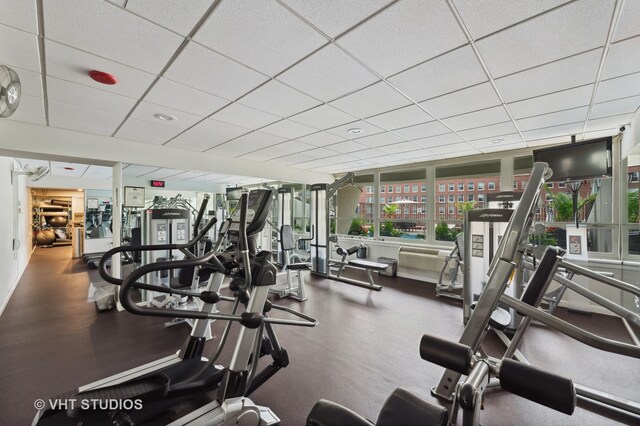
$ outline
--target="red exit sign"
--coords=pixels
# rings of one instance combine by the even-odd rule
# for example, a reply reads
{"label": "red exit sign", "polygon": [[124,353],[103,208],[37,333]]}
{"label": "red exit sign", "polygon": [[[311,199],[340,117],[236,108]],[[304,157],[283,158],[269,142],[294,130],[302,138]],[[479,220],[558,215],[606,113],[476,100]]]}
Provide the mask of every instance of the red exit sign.
{"label": "red exit sign", "polygon": [[150,182],[152,187],[160,187],[164,188],[165,186],[165,181],[155,180],[151,180]]}

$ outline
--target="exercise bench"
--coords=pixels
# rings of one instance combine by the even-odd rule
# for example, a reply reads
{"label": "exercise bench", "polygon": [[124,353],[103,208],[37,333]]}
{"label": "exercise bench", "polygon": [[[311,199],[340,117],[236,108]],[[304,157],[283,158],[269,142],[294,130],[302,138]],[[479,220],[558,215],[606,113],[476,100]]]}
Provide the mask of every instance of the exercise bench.
{"label": "exercise bench", "polygon": [[[381,272],[386,271],[389,265],[382,263],[359,259],[347,259],[347,257],[354,254],[358,251],[359,247],[355,246],[347,249],[337,246],[336,253],[341,256],[341,260],[330,260],[329,262],[330,266],[338,268],[336,275],[330,274],[330,278],[353,285],[376,291],[380,291],[382,287],[374,282],[372,271]],[[368,279],[368,283],[363,281],[350,278],[343,277],[342,274],[346,267],[356,268],[367,272]]]}

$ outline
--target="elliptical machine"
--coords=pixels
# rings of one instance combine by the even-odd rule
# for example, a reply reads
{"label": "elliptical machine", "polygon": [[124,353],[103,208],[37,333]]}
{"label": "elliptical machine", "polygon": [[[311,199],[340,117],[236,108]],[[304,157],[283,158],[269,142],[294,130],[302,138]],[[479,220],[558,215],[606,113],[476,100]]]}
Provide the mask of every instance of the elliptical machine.
{"label": "elliptical machine", "polygon": [[[202,257],[170,262],[159,262],[140,267],[123,281],[108,274],[105,264],[107,259],[123,250],[179,250],[197,243],[199,237],[184,245],[146,246],[115,248],[105,254],[100,263],[101,276],[107,281],[121,286],[119,298],[124,308],[135,314],[153,316],[190,318],[195,320],[192,332],[178,353],[93,383],[51,399],[45,408],[39,410],[32,424],[47,425],[73,424],[110,425],[172,424],[243,425],[265,426],[280,423],[278,418],[269,408],[256,405],[247,397],[289,362],[286,350],[280,346],[272,325],[279,324],[312,327],[317,324],[317,320],[287,308],[271,304],[266,299],[269,286],[275,283],[276,270],[270,259],[270,252],[255,253],[253,237],[263,229],[271,201],[271,191],[262,189],[242,194],[239,207],[221,228],[214,250]],[[207,290],[200,292],[138,282],[144,275],[162,270],[204,266],[214,270]],[[199,298],[204,302],[201,311],[188,311],[137,305],[132,294],[134,288]],[[204,333],[206,325],[212,319],[228,321],[212,359],[202,358],[205,340]],[[214,364],[226,343],[232,322],[239,322],[242,326],[236,342],[230,367],[226,368]],[[210,391],[217,391],[215,400],[184,416],[174,413],[168,420],[165,415]],[[226,297],[211,289],[213,284],[221,281],[226,274],[232,278],[230,287],[235,297]],[[302,320],[270,318],[267,314],[273,309],[281,310],[297,316]],[[231,314],[215,313],[216,304],[221,301],[234,302]],[[269,353],[274,361],[257,373],[258,358]],[[221,253],[216,252],[227,237],[232,243],[232,249]],[[197,235],[201,238],[213,225],[213,221]],[[236,314],[241,304],[246,307],[244,312]]]}

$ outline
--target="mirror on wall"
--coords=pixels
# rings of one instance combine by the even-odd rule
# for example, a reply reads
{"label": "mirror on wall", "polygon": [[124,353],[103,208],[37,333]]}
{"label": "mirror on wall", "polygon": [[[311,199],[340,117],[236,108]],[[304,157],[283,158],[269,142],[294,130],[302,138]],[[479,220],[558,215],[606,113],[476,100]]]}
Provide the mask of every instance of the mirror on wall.
{"label": "mirror on wall", "polygon": [[112,191],[108,190],[93,190],[89,189],[85,191],[85,239],[100,239],[112,237],[112,216],[113,212]]}

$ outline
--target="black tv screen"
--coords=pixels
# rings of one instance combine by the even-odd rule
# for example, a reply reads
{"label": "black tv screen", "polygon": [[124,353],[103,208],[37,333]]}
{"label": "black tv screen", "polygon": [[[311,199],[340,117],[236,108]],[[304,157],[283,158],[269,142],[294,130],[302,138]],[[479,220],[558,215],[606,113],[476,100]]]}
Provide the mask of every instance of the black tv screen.
{"label": "black tv screen", "polygon": [[240,200],[242,193],[242,189],[241,187],[238,187],[234,188],[226,188],[226,192],[227,200],[232,201],[236,201]]}
{"label": "black tv screen", "polygon": [[554,175],[548,181],[559,181],[578,180],[604,176],[611,176],[612,171],[611,164],[611,155],[612,137],[597,139],[573,143],[565,145],[533,150],[533,156],[534,162],[546,162],[552,170]]}

